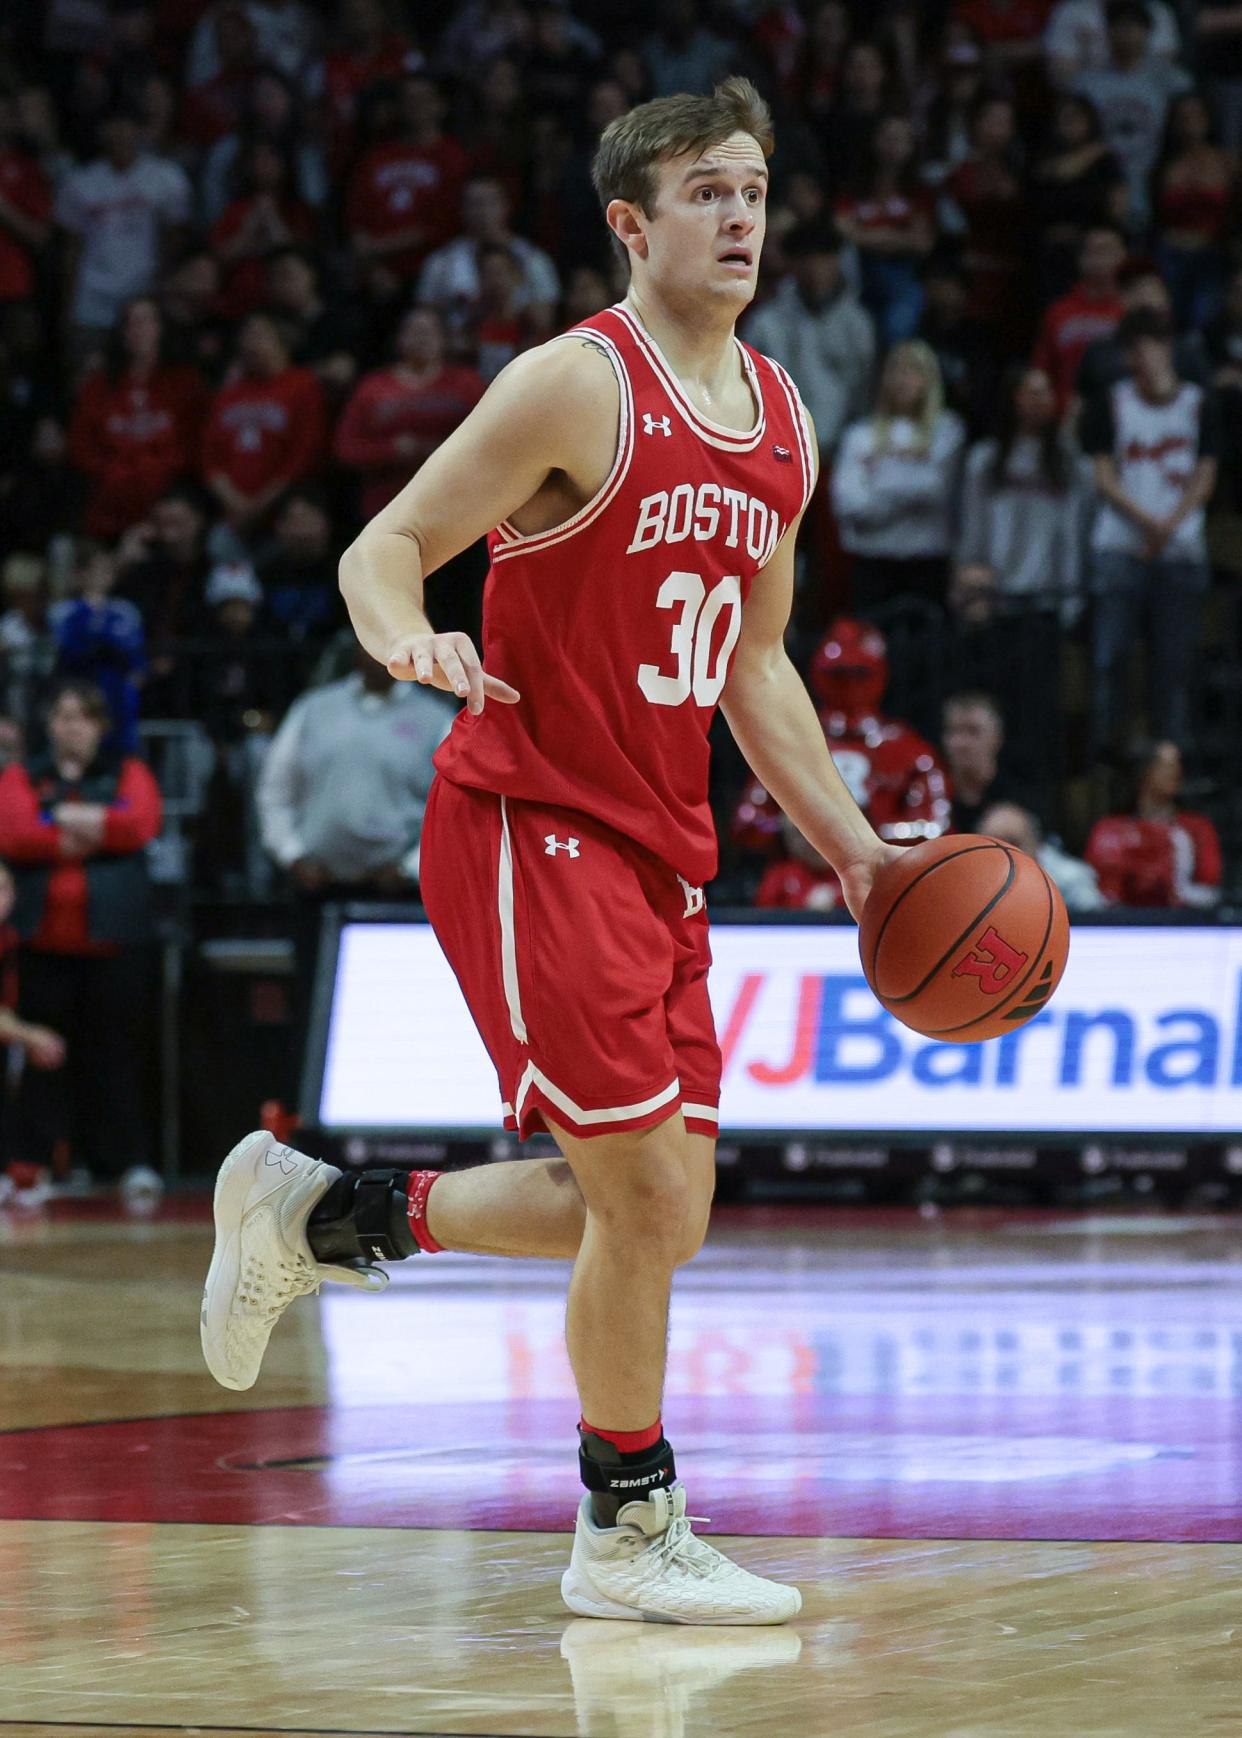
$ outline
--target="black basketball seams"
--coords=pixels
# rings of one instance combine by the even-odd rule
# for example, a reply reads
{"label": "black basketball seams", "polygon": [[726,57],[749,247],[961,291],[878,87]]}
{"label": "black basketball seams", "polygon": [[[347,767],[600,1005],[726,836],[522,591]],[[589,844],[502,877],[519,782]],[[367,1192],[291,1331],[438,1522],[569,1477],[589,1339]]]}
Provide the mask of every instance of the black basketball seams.
{"label": "black basketball seams", "polygon": [[[968,1033],[971,1028],[991,1019],[1004,1008],[1009,1005],[1029,981],[1032,975],[1039,966],[1049,941],[1055,915],[1057,894],[1052,882],[1040,864],[1034,864],[1043,879],[1048,897],[1048,910],[1043,937],[1033,956],[1032,964],[1016,985],[1011,988],[993,1008],[960,1026],[943,1029],[925,1034],[938,1042]],[[1050,970],[1053,962],[1047,961]]]}
{"label": "black basketball seams", "polygon": [[903,891],[887,914],[876,941],[875,956],[877,960],[884,931],[904,900],[924,878],[938,868],[979,850],[998,850],[1003,852],[1007,860],[1007,873],[1004,882],[990,900],[929,970],[922,981],[911,991],[899,997],[884,995],[882,999],[893,1007],[905,1005],[922,993],[983,920],[1011,888],[1016,876],[1016,864],[1010,848],[996,841],[990,841],[985,845],[971,847],[948,858],[943,858],[920,873]]}

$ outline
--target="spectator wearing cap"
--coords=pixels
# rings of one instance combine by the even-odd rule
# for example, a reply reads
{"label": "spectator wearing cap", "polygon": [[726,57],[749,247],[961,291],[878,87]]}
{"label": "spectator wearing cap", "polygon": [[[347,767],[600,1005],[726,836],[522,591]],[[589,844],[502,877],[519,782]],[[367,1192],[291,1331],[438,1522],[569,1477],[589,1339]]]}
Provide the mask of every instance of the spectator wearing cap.
{"label": "spectator wearing cap", "polygon": [[885,363],[872,416],[846,429],[831,480],[831,495],[843,545],[852,555],[852,583],[856,613],[866,616],[903,595],[943,602],[952,529],[951,513],[966,434],[958,415],[944,408],[941,380],[935,357],[924,343],[912,341],[894,347]]}
{"label": "spectator wearing cap", "polygon": [[1104,138],[1116,154],[1128,182],[1132,220],[1139,231],[1146,226],[1150,207],[1148,184],[1158,153],[1171,98],[1193,86],[1190,75],[1180,66],[1151,54],[1153,23],[1147,0],[1109,0],[1106,10],[1108,57],[1106,65],[1078,73],[1070,88],[1091,100],[1099,114]]}
{"label": "spectator wearing cap", "polygon": [[823,460],[831,459],[848,424],[863,414],[868,401],[876,352],[876,328],[848,282],[843,266],[844,241],[839,231],[824,223],[800,225],[789,232],[782,245],[791,270],[772,295],[750,318],[745,329],[748,341],[780,362],[791,374],[811,414]]}
{"label": "spectator wearing cap", "polygon": [[202,459],[203,477],[229,525],[242,538],[254,537],[284,492],[316,471],[323,460],[326,438],[326,414],[323,391],[311,370],[293,366],[284,328],[268,315],[255,313],[248,317],[240,329],[234,372],[212,401],[203,438]]}
{"label": "spectator wearing cap", "polygon": [[88,375],[78,394],[68,432],[70,456],[89,481],[82,528],[92,538],[116,538],[145,517],[161,494],[178,478],[194,469],[208,396],[206,384],[198,371],[168,361],[162,313],[155,299],[143,296],[127,304],[110,339],[105,367]]}
{"label": "spectator wearing cap", "polygon": [[56,196],[55,219],[64,237],[63,266],[70,318],[79,355],[96,346],[101,350],[126,301],[151,293],[172,240],[191,219],[192,191],[183,169],[171,160],[141,153],[139,126],[129,109],[112,110],[99,128],[104,154],[67,174]]}
{"label": "spectator wearing cap", "polygon": [[45,1162],[57,1140],[69,1135],[74,1158],[102,1180],[115,1181],[148,1162],[148,1129],[142,1099],[148,997],[146,946],[152,935],[146,848],[160,830],[161,802],[155,779],[141,760],[104,748],[111,723],[103,695],[93,683],[75,680],[61,684],[48,705],[46,753],[9,765],[0,775],[0,853],[13,869],[17,892],[12,922],[21,939],[20,978],[24,1016],[65,1036],[68,1056],[63,1076],[30,1069],[23,1074],[12,1118],[9,1150],[24,1161]]}
{"label": "spectator wearing cap", "polygon": [[1221,901],[1222,857],[1219,838],[1210,817],[1182,807],[1183,761],[1177,743],[1165,741],[1138,747],[1133,757],[1134,801],[1126,812],[1105,816],[1094,824],[1085,852],[1107,899],[1121,905],[1142,908],[1210,910]]}
{"label": "spectator wearing cap", "polygon": [[462,200],[462,235],[430,254],[418,279],[417,302],[437,306],[456,333],[464,330],[480,297],[480,253],[485,246],[501,246],[511,251],[521,271],[519,306],[535,336],[547,336],[552,332],[561,288],[556,268],[549,256],[509,228],[509,201],[499,181],[478,176],[467,183]]}
{"label": "spectator wearing cap", "polygon": [[1205,508],[1215,484],[1220,443],[1218,402],[1206,389],[1178,377],[1168,325],[1157,315],[1140,310],[1126,316],[1117,334],[1129,361],[1131,376],[1096,396],[1085,408],[1080,430],[1083,449],[1093,460],[1098,506],[1091,535],[1095,740],[1101,753],[1116,748],[1125,708],[1127,676],[1132,649],[1148,623],[1149,717],[1161,735],[1179,743],[1188,740],[1190,683],[1209,573],[1205,534]]}
{"label": "spectator wearing cap", "polygon": [[1048,839],[1036,814],[1016,803],[1000,802],[988,807],[979,820],[979,833],[1000,840],[1025,852],[1036,860],[1060,892],[1071,914],[1091,913],[1106,908],[1110,902],[1101,889],[1096,872],[1090,864],[1069,854],[1057,841]]}
{"label": "spectator wearing cap", "polygon": [[1044,314],[1032,361],[1051,381],[1058,414],[1064,417],[1072,404],[1078,371],[1089,344],[1113,334],[1124,312],[1118,281],[1128,250],[1123,234],[1110,226],[1098,225],[1087,230],[1079,251],[1080,279],[1066,295],[1053,302]]}
{"label": "spectator wearing cap", "polygon": [[449,362],[443,317],[432,307],[415,307],[406,313],[397,329],[394,365],[365,375],[349,400],[335,433],[334,450],[338,463],[357,474],[361,487],[359,507],[362,520],[369,520],[389,501],[468,414],[485,391],[485,382],[474,369]]}
{"label": "spectator wearing cap", "polygon": [[836,222],[843,235],[856,246],[861,273],[862,304],[873,318],[881,348],[915,336],[924,300],[919,268],[930,253],[935,240],[934,197],[916,173],[916,142],[912,122],[904,113],[883,116],[871,134],[866,164],[854,187],[837,203]]}

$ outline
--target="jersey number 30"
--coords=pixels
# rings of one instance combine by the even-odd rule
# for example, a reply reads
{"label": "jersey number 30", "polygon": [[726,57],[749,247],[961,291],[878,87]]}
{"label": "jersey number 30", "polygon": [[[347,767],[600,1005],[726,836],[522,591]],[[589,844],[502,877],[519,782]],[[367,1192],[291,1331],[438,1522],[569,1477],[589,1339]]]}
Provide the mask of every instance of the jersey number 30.
{"label": "jersey number 30", "polygon": [[[671,632],[670,652],[676,663],[675,673],[665,675],[656,664],[643,663],[638,667],[637,680],[642,694],[654,705],[679,706],[692,697],[697,705],[709,707],[718,703],[727,677],[730,658],[740,632],[742,616],[740,577],[724,576],[708,593],[701,574],[673,570],[662,583],[656,599],[657,607],[666,610],[680,609],[680,615]],[[731,613],[712,669],[711,644],[714,626],[725,608]]]}

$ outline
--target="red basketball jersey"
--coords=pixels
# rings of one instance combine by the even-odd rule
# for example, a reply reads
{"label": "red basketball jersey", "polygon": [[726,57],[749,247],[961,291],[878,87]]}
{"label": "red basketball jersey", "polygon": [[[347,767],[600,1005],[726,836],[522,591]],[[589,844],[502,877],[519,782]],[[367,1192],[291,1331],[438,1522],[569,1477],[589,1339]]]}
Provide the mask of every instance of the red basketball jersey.
{"label": "red basketball jersey", "polygon": [[718,845],[708,799],[708,730],[725,683],[749,587],[809,498],[815,473],[807,427],[795,386],[783,368],[735,339],[756,404],[755,426],[743,433],[711,422],[692,404],[656,344],[630,310],[620,304],[584,322],[558,342],[590,335],[612,362],[620,390],[619,441],[612,469],[595,497],[566,523],[525,536],[504,522],[489,535],[491,562],[484,598],[484,665],[523,696],[518,705],[488,703],[478,716],[463,710],[435,758],[439,771],[458,784],[586,812],[645,846],[697,887],[715,874]]}

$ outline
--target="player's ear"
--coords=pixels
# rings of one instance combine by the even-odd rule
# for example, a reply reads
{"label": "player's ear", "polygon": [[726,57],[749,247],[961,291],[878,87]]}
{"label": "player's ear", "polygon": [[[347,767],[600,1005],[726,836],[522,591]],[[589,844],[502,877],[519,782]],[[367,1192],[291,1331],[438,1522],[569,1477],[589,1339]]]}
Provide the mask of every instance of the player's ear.
{"label": "player's ear", "polygon": [[609,226],[629,252],[640,258],[647,258],[648,245],[643,223],[637,207],[626,201],[615,199],[610,201],[605,214]]}

